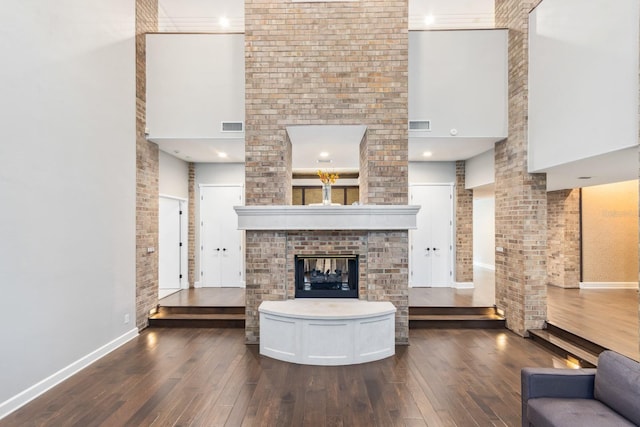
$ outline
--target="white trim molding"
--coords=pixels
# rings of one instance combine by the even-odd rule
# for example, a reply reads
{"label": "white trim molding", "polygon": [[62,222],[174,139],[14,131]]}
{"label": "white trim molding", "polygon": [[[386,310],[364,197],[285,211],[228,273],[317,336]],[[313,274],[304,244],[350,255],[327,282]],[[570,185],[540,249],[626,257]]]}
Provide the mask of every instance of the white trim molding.
{"label": "white trim molding", "polygon": [[639,287],[638,282],[579,282],[579,289],[638,289]]}
{"label": "white trim molding", "polygon": [[331,206],[287,206],[238,206],[234,207],[238,217],[238,229],[243,230],[403,230],[416,229],[416,215],[421,206],[407,205],[371,205]]}
{"label": "white trim molding", "polygon": [[495,271],[495,265],[492,265],[478,262],[474,262],[473,264],[475,268],[476,267],[481,268],[493,271]]}
{"label": "white trim molding", "polygon": [[474,283],[472,282],[455,282],[454,284],[454,288],[457,289],[473,289],[474,287]]}
{"label": "white trim molding", "polygon": [[81,358],[18,394],[0,404],[0,420],[70,377],[91,364],[138,336],[138,329],[134,328],[117,338]]}

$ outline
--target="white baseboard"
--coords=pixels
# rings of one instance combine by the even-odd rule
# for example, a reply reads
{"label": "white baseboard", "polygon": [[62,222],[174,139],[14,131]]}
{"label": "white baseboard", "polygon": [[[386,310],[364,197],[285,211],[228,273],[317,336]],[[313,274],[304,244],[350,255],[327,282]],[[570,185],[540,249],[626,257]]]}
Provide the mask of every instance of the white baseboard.
{"label": "white baseboard", "polygon": [[459,289],[473,289],[474,287],[474,283],[472,282],[455,282],[454,284],[454,288]]}
{"label": "white baseboard", "polygon": [[495,265],[486,264],[477,262],[475,262],[473,263],[474,267],[485,268],[483,269],[491,270],[495,271]]}
{"label": "white baseboard", "polygon": [[65,380],[122,345],[139,335],[138,334],[138,329],[134,328],[124,334],[92,352],[81,358],[41,381],[0,404],[0,420]]}
{"label": "white baseboard", "polygon": [[194,288],[201,288],[202,286],[201,282],[200,281],[196,281],[195,283],[194,281]]}
{"label": "white baseboard", "polygon": [[638,289],[638,282],[579,282],[579,289]]}

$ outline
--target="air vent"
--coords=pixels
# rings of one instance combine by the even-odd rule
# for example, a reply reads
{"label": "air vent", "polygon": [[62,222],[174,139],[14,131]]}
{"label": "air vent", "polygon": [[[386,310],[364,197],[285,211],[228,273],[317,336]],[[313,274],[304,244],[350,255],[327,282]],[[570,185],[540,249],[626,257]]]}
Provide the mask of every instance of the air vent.
{"label": "air vent", "polygon": [[222,122],[222,132],[243,132],[243,122]]}
{"label": "air vent", "polygon": [[430,131],[431,129],[430,124],[430,120],[410,120],[409,123],[409,130],[420,131]]}

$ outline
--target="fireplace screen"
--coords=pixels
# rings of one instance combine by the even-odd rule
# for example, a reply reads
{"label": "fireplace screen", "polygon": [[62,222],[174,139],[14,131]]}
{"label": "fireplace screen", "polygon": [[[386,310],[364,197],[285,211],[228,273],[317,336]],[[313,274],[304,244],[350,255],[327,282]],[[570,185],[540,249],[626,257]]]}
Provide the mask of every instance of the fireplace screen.
{"label": "fireplace screen", "polygon": [[348,256],[323,256],[295,256],[295,296],[311,298],[358,298],[358,255]]}

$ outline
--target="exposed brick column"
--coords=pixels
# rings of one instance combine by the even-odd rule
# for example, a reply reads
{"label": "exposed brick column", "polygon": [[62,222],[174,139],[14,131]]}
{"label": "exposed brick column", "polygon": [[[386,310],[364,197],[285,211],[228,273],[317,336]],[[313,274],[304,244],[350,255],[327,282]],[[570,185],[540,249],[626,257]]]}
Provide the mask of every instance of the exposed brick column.
{"label": "exposed brick column", "polygon": [[283,231],[247,231],[245,239],[246,257],[246,270],[245,311],[246,315],[245,326],[245,339],[248,344],[259,344],[259,306],[262,301],[285,300],[287,295],[287,255],[286,251],[287,241],[287,233]]}
{"label": "exposed brick column", "polygon": [[[371,204],[408,204],[408,0],[362,0],[355,2],[323,2],[293,3],[289,0],[245,0],[245,71],[246,141],[245,184],[247,205],[286,205],[291,203],[291,146],[286,130],[289,125],[365,125],[368,129],[361,145],[360,179],[361,185],[360,202]],[[258,342],[257,307],[264,298],[286,298],[287,294],[272,277],[286,277],[275,275],[262,277],[265,257],[278,260],[287,258],[273,247],[261,243],[260,234],[267,241],[277,238],[270,232],[247,232],[247,295],[246,299],[247,317],[246,337],[248,342]],[[367,285],[378,296],[383,288],[389,300],[408,299],[407,294],[379,277],[369,277]],[[408,256],[408,233],[392,233],[388,235],[395,240],[392,252],[406,263]],[[408,275],[406,269],[396,268],[396,279],[407,287]],[[407,316],[404,301],[399,303],[399,316]],[[408,334],[407,329],[398,332],[400,343]],[[384,269],[393,269],[397,260],[389,260]],[[259,257],[254,260],[249,254],[252,250]],[[398,321],[402,328],[409,322]],[[280,269],[270,264],[269,269]]]}
{"label": "exposed brick column", "polygon": [[456,242],[456,272],[455,281],[460,283],[469,282],[473,282],[473,191],[465,189],[465,161],[456,161],[456,183],[455,206]]}
{"label": "exposed brick column", "polygon": [[496,26],[509,29],[509,139],[496,144],[495,152],[496,226],[496,246],[504,248],[504,252],[496,252],[496,303],[499,309],[505,310],[508,328],[523,336],[527,336],[527,330],[542,327],[546,318],[546,223],[547,217],[546,180],[545,174],[528,174],[527,169],[527,151],[528,41],[528,12],[541,0],[495,0]]}
{"label": "exposed brick column", "polygon": [[580,189],[562,190],[547,193],[547,261],[548,283],[557,286],[565,288],[578,288],[580,279],[580,242],[581,238],[580,225]]}
{"label": "exposed brick column", "polygon": [[409,333],[408,328],[408,232],[404,231],[392,232],[372,232],[368,232],[368,245],[367,288],[366,299],[372,301],[391,301],[396,308],[395,329],[396,344],[408,344]]}
{"label": "exposed brick column", "polygon": [[[148,315],[150,310],[156,307],[158,299],[158,253],[159,165],[158,145],[147,141],[145,136],[146,120],[146,56],[145,33],[157,31],[158,11],[157,0],[136,0],[136,185],[136,323],[138,328],[142,329],[148,326]],[[148,252],[148,248],[153,248],[154,252]]]}
{"label": "exposed brick column", "polygon": [[195,164],[191,161],[188,165],[189,169],[188,170],[188,219],[188,275],[189,287],[194,289],[196,276],[195,269],[196,240],[195,233],[196,229],[195,218],[195,207],[196,205],[195,200],[196,196],[195,187]]}

